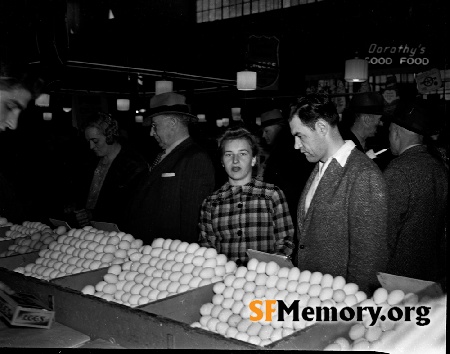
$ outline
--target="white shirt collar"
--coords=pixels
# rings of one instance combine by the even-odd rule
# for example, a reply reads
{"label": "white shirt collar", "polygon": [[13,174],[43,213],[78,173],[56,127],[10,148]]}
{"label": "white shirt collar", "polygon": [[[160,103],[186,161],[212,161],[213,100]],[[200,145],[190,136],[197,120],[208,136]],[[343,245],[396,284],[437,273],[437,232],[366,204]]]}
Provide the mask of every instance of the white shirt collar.
{"label": "white shirt collar", "polygon": [[342,167],[344,167],[349,156],[351,152],[355,147],[355,143],[351,140],[345,140],[345,142],[334,155],[329,158],[325,163],[319,162],[319,170],[322,175],[323,173],[328,166],[332,159],[335,158],[341,166]]}

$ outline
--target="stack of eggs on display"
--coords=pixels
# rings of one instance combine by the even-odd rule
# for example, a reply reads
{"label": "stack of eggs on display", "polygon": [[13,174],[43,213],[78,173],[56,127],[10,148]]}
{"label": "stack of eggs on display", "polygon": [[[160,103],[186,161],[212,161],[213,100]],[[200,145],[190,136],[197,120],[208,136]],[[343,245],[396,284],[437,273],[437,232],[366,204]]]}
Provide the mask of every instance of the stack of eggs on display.
{"label": "stack of eggs on display", "polygon": [[428,299],[422,298],[416,306],[426,306],[430,312],[425,317],[429,322],[417,325],[415,316],[411,316],[411,321],[402,321],[397,323],[392,331],[394,333],[385,337],[384,335],[376,342],[372,342],[371,350],[381,352],[394,354],[401,353],[415,353],[420,354],[425,353],[442,354],[446,353],[446,335],[447,309],[447,296],[445,295],[438,298]]}
{"label": "stack of eggs on display", "polygon": [[10,222],[6,219],[8,218],[2,217],[0,215],[0,227],[8,226],[12,226],[14,224]]}
{"label": "stack of eggs on display", "polygon": [[82,290],[82,294],[93,295],[111,301],[133,307],[161,299],[196,288],[223,280],[224,276],[233,273],[237,267],[235,262],[227,260],[225,255],[217,253],[216,249],[201,247],[196,243],[189,243],[179,240],[156,238],[151,245],[146,245],[140,250],[130,255],[130,260],[120,265],[111,266],[100,282],[95,285],[87,285]]}
{"label": "stack of eggs on display", "polygon": [[10,229],[5,234],[6,238],[0,240],[14,240],[14,243],[8,246],[8,250],[0,253],[0,257],[5,257],[32,252],[44,249],[46,249],[50,243],[54,241],[59,235],[67,230],[58,228],[53,230],[48,226],[39,222],[32,222],[26,221],[21,225],[12,225]]}
{"label": "stack of eggs on display", "polygon": [[[357,351],[362,350],[373,350],[387,341],[396,336],[396,327],[403,323],[403,320],[396,321],[390,320],[387,314],[391,308],[396,307],[402,310],[402,313],[405,313],[405,306],[418,306],[419,302],[419,298],[416,294],[412,293],[405,294],[402,290],[394,290],[390,292],[380,286],[373,294],[372,298],[363,301],[357,306],[362,307],[372,307],[376,311],[377,307],[381,308],[377,321],[374,325],[372,318],[367,310],[363,310],[363,321],[355,324],[351,327],[348,336],[350,340],[343,337],[337,339],[324,349],[329,350],[344,351],[353,350]],[[393,315],[396,316],[397,312],[396,310]],[[380,319],[382,315],[385,320]],[[423,300],[428,301],[425,297]]]}
{"label": "stack of eggs on display", "polygon": [[30,263],[24,267],[18,267],[14,271],[19,272],[27,276],[32,276],[39,279],[48,280],[72,274],[108,267],[113,264],[120,264],[127,260],[129,256],[143,246],[143,241],[135,238],[129,234],[114,231],[110,232],[95,229],[91,226],[86,226],[82,229],[70,229],[67,234],[60,235],[56,241],[50,243],[47,249],[39,251],[39,256],[34,263]]}
{"label": "stack of eggs on display", "polygon": [[[215,332],[228,337],[244,341],[261,346],[265,346],[306,327],[315,323],[315,321],[305,321],[301,315],[302,307],[335,307],[339,310],[344,307],[351,306],[366,299],[365,293],[359,290],[357,285],[353,283],[347,283],[342,276],[334,277],[329,274],[323,274],[319,272],[301,271],[297,268],[280,267],[277,263],[271,261],[266,263],[253,258],[248,262],[247,267],[239,267],[233,275],[226,276],[223,281],[214,285],[212,302],[203,304],[200,310],[201,319],[190,326]],[[278,321],[278,311],[273,312],[271,321],[266,321],[265,300],[282,300],[287,306],[291,306],[294,300],[299,300],[298,304],[300,313],[299,321],[294,321],[292,313],[284,316],[284,321]],[[252,314],[249,306],[250,302],[257,299],[264,300],[260,308],[264,314],[262,319],[255,322],[249,319]]]}

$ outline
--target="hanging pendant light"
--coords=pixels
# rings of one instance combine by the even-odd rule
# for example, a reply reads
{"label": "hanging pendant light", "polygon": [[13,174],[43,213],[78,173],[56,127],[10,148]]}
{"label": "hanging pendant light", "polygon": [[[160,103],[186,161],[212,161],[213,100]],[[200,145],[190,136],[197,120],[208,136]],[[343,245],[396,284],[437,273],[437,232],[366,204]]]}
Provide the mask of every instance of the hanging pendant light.
{"label": "hanging pendant light", "polygon": [[128,99],[117,99],[117,110],[120,111],[128,111],[130,107],[130,100]]}
{"label": "hanging pendant light", "polygon": [[361,59],[356,56],[354,59],[346,60],[345,65],[345,81],[350,82],[365,82],[368,78],[368,63],[365,59]]}
{"label": "hanging pendant light", "polygon": [[43,118],[45,121],[49,121],[52,120],[52,113],[50,112],[43,112]]}
{"label": "hanging pendant light", "polygon": [[246,91],[249,90],[256,90],[257,86],[257,77],[256,72],[246,70],[244,71],[237,72],[237,89]]}
{"label": "hanging pendant light", "polygon": [[37,97],[35,101],[35,105],[41,107],[49,107],[50,103],[50,95],[46,93],[42,93],[39,97]]}
{"label": "hanging pendant light", "polygon": [[160,80],[155,82],[155,93],[156,95],[168,92],[172,92],[173,90],[173,83],[172,81],[164,80]]}

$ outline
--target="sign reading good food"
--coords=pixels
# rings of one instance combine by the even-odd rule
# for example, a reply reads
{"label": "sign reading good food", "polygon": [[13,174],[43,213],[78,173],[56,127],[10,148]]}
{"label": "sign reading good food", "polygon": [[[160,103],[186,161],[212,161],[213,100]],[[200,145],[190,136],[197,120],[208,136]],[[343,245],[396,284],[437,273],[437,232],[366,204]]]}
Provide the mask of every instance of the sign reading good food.
{"label": "sign reading good food", "polygon": [[387,65],[427,65],[431,62],[427,54],[427,48],[421,44],[415,45],[405,43],[398,45],[381,45],[377,43],[371,43],[368,48],[366,57],[365,58],[370,64]]}

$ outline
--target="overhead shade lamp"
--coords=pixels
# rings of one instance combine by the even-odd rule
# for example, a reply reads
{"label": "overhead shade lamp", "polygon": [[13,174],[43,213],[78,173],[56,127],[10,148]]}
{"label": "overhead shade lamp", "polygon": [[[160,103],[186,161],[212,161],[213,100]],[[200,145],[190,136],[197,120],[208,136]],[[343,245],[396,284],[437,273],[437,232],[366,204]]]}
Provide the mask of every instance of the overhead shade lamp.
{"label": "overhead shade lamp", "polygon": [[241,119],[241,108],[239,107],[232,107],[231,109],[232,115],[232,119],[235,121],[237,121]]}
{"label": "overhead shade lamp", "polygon": [[130,100],[128,99],[117,99],[117,110],[120,111],[128,111],[130,107]]}
{"label": "overhead shade lamp", "polygon": [[38,97],[37,97],[35,101],[35,105],[41,107],[49,107],[50,101],[50,95],[45,93],[43,93]]}
{"label": "overhead shade lamp", "polygon": [[368,78],[368,62],[363,59],[359,59],[357,56],[353,59],[346,60],[345,65],[345,81],[350,82],[365,82]]}
{"label": "overhead shade lamp", "polygon": [[141,114],[135,116],[135,122],[138,123],[142,123],[143,121],[143,117],[144,119],[143,115],[139,115]]}
{"label": "overhead shade lamp", "polygon": [[43,118],[45,121],[49,121],[52,120],[52,113],[50,112],[43,112]]}
{"label": "overhead shade lamp", "polygon": [[198,122],[206,122],[206,118],[205,114],[197,114],[198,120]]}
{"label": "overhead shade lamp", "polygon": [[237,89],[240,90],[255,90],[257,86],[257,77],[256,72],[244,70],[246,71],[243,71],[237,72]]}
{"label": "overhead shade lamp", "polygon": [[155,82],[155,93],[156,95],[168,92],[172,92],[173,90],[173,83],[172,81],[164,80],[160,80]]}

